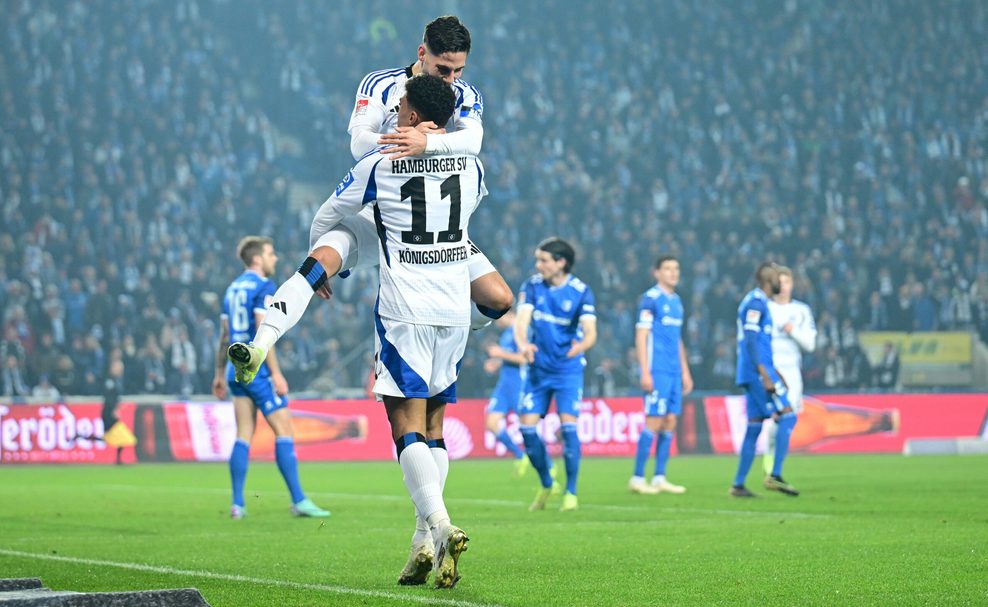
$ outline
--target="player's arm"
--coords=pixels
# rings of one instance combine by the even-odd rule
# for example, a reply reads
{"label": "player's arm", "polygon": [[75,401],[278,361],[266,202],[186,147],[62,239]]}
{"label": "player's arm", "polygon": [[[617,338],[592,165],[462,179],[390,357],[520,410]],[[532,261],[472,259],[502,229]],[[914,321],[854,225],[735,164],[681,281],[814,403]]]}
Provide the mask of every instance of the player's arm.
{"label": "player's arm", "polygon": [[387,109],[379,96],[368,94],[372,80],[372,75],[368,75],[359,85],[354,108],[348,127],[348,132],[351,137],[350,147],[353,158],[357,160],[379,146],[380,131],[387,113]]}
{"label": "player's arm", "polygon": [[648,353],[648,338],[651,331],[651,327],[647,327],[637,326],[635,334],[635,348],[637,360],[640,370],[640,384],[643,391],[651,393],[654,389],[654,381],[651,372]]}
{"label": "player's arm", "polygon": [[586,352],[594,346],[597,340],[596,317],[592,315],[585,315],[580,318],[579,324],[583,333],[583,339],[579,341],[574,340],[570,349],[567,353],[567,358],[573,358]]}
{"label": "player's arm", "polygon": [[654,318],[654,300],[645,293],[639,302],[638,317],[635,333],[635,350],[640,372],[640,386],[644,392],[649,393],[654,390],[654,382],[651,371],[648,339],[653,328]]}
{"label": "player's arm", "polygon": [[521,365],[527,362],[523,353],[517,352],[512,352],[497,344],[492,344],[488,347],[487,352],[489,357],[516,364]]}
{"label": "player's arm", "polygon": [[572,346],[567,355],[568,358],[573,358],[584,353],[594,346],[597,340],[595,299],[591,290],[587,288],[583,295],[580,306],[579,324],[583,334],[583,339],[579,341],[573,341]]}
{"label": "player's arm", "polygon": [[374,202],[376,198],[376,190],[368,188],[369,178],[376,169],[382,158],[379,154],[373,154],[361,159],[344,177],[334,192],[321,206],[314,218],[310,228],[310,247],[314,246],[316,240],[322,235],[327,233],[347,217],[355,215],[361,211],[365,205]]}
{"label": "player's arm", "polygon": [[683,341],[680,338],[679,345],[679,355],[682,372],[682,393],[684,396],[693,391],[694,384],[691,372],[689,366],[687,352]]}
{"label": "player's arm", "polygon": [[766,365],[761,362],[758,341],[762,331],[762,325],[768,312],[765,304],[759,305],[753,301],[745,310],[743,325],[745,352],[755,366],[765,389],[770,393],[776,391]]}
{"label": "player's arm", "polygon": [[482,147],[484,131],[482,121],[483,107],[483,98],[477,89],[463,83],[463,102],[456,108],[452,122],[454,127],[446,134],[427,134],[426,154],[444,155],[463,154],[478,156]]}
{"label": "player's arm", "polygon": [[514,334],[519,353],[526,363],[533,363],[535,354],[538,350],[537,346],[529,342],[528,338],[528,334],[532,319],[534,307],[530,304],[526,304],[521,299],[516,317],[514,328]]}
{"label": "player's arm", "polygon": [[[484,134],[482,120],[483,105],[482,98],[477,90],[468,86],[463,90],[464,98],[461,104],[455,109],[454,116],[447,125],[448,129],[436,129],[434,123],[429,123],[415,127],[399,127],[395,133],[382,135],[378,141],[382,145],[394,146],[388,153],[394,152],[389,159],[425,154],[430,155],[478,155],[481,151]],[[428,125],[434,128],[421,128]]]}
{"label": "player's arm", "polygon": [[229,342],[229,320],[227,315],[223,314],[220,318],[220,328],[218,345],[214,361],[214,377],[212,383],[212,393],[219,399],[223,400],[226,398],[227,386],[225,378],[225,374],[227,359],[226,353]]}
{"label": "player's arm", "polygon": [[802,322],[798,325],[793,327],[789,334],[791,337],[803,351],[810,353],[815,351],[817,336],[817,331],[811,311],[808,306],[804,307],[806,315]]}

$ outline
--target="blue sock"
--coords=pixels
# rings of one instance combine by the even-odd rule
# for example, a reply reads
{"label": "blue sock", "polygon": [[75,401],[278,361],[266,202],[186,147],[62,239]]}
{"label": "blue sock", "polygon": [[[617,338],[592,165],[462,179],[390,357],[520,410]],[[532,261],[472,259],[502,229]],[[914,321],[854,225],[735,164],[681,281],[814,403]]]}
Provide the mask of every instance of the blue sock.
{"label": "blue sock", "polygon": [[772,475],[781,477],[783,464],[789,449],[790,439],[798,418],[795,413],[791,412],[783,415],[779,418],[776,439],[775,460],[774,458]]}
{"label": "blue sock", "polygon": [[762,428],[762,421],[757,422],[749,422],[747,428],[741,449],[739,464],[734,482],[734,486],[743,486],[748,473],[754,460],[757,440]]}
{"label": "blue sock", "polygon": [[656,464],[655,475],[665,476],[666,466],[670,455],[670,451],[673,438],[673,433],[670,431],[663,431],[659,433],[658,444],[656,450]]}
{"label": "blue sock", "polygon": [[645,473],[645,467],[654,443],[655,434],[647,428],[643,428],[638,442],[635,460],[634,476],[639,477],[644,477]]}
{"label": "blue sock", "polygon": [[296,504],[306,498],[301,488],[298,473],[298,468],[297,459],[294,447],[294,440],[290,437],[277,437],[275,452],[277,465],[286,483],[291,494],[292,503]]}
{"label": "blue sock", "polygon": [[539,474],[541,483],[544,488],[548,488],[552,486],[552,479],[549,472],[548,456],[545,445],[541,438],[538,436],[536,426],[522,426],[520,427],[527,453],[533,466]]}
{"label": "blue sock", "polygon": [[496,436],[497,440],[503,444],[514,456],[517,460],[523,458],[525,454],[517,444],[513,440],[505,427]]}
{"label": "blue sock", "polygon": [[244,488],[247,471],[249,455],[249,444],[241,438],[235,441],[230,457],[229,462],[233,493],[232,504],[242,507],[245,507],[244,494]]}
{"label": "blue sock", "polygon": [[568,493],[576,494],[576,488],[581,456],[581,447],[577,431],[577,427],[576,423],[571,422],[562,424],[562,434],[564,446],[564,460],[567,477],[566,489]]}

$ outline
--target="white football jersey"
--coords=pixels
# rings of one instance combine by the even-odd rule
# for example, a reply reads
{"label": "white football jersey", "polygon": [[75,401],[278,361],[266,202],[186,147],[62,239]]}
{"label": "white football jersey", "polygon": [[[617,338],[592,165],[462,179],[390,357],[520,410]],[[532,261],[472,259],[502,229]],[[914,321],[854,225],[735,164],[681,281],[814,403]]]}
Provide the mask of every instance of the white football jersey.
{"label": "white football jersey", "polygon": [[[470,297],[468,224],[471,216],[486,193],[483,167],[477,156],[425,156],[389,160],[385,151],[376,150],[364,156],[347,175],[317,213],[317,220],[333,226],[371,204],[380,244],[380,283],[377,314],[384,318],[415,324],[442,326],[470,326]],[[321,229],[313,223],[313,230]]]}
{"label": "white football jersey", "polygon": [[[815,348],[817,333],[814,319],[811,310],[807,304],[797,300],[793,300],[786,304],[781,304],[769,299],[768,306],[773,325],[772,342],[773,360],[776,368],[800,369],[803,351],[812,352]],[[792,332],[787,334],[783,329],[787,323],[792,323],[793,328]]]}
{"label": "white football jersey", "polygon": [[[408,67],[371,72],[361,82],[358,88],[354,107],[348,127],[348,132],[351,136],[351,151],[356,159],[377,147],[377,135],[396,131],[399,101],[405,93],[405,83],[412,75],[412,68]],[[428,135],[426,154],[479,154],[483,136],[482,116],[483,112],[483,98],[478,90],[461,79],[451,84],[457,99],[453,115],[446,127],[448,134],[440,136]]]}

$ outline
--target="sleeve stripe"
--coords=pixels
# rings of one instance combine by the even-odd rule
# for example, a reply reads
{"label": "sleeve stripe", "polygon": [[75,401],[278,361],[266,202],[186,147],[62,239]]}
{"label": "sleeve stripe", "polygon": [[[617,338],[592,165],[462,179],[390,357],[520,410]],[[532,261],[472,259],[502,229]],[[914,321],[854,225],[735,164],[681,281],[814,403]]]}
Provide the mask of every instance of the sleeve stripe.
{"label": "sleeve stripe", "polygon": [[404,73],[404,68],[398,68],[400,69],[382,70],[368,74],[362,82],[360,88],[360,94],[372,97],[374,88],[382,81],[389,77]]}
{"label": "sleeve stripe", "polygon": [[382,93],[381,98],[382,105],[386,105],[387,101],[388,94],[395,85],[393,81],[388,87],[386,87]]}

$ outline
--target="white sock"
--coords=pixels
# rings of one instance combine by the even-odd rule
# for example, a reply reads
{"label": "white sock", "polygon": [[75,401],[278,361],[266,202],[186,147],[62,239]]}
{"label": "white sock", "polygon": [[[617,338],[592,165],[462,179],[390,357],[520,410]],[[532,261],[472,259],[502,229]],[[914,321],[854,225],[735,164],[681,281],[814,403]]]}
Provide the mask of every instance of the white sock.
{"label": "white sock", "polygon": [[297,324],[304,313],[313,295],[313,290],[305,277],[296,272],[278,288],[251,344],[260,348],[266,353],[271,349],[281,336]]}
{"label": "white sock", "polygon": [[430,448],[431,453],[439,472],[441,490],[444,491],[445,485],[449,470],[449,460],[448,451],[444,448]]}
{"label": "white sock", "polygon": [[633,476],[631,480],[634,483],[640,483],[644,484],[645,480],[645,478],[641,476]]}
{"label": "white sock", "polygon": [[448,525],[449,517],[443,501],[438,468],[428,446],[421,442],[417,442],[404,448],[399,457],[399,463],[403,471],[405,484],[417,511],[431,528],[444,523]]}
{"label": "white sock", "polygon": [[652,479],[651,484],[653,485],[657,485],[663,483],[666,479],[664,475],[655,475]]}

